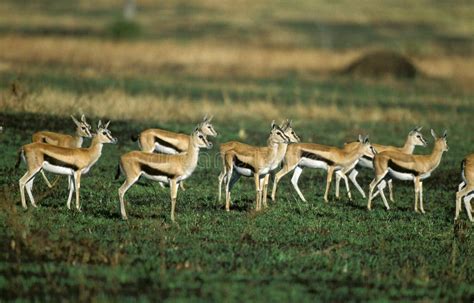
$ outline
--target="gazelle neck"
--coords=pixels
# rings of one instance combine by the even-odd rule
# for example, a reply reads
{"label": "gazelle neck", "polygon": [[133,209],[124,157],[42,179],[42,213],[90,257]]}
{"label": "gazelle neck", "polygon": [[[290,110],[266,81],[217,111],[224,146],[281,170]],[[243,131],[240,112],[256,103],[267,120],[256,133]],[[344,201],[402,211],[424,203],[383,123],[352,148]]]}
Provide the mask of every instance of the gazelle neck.
{"label": "gazelle neck", "polygon": [[194,142],[192,137],[191,136],[189,141],[188,148],[188,149],[185,154],[185,162],[186,166],[196,166],[198,161],[199,153],[200,149],[195,142]]}
{"label": "gazelle neck", "polygon": [[355,148],[348,151],[346,156],[347,162],[353,162],[358,159],[364,155],[363,145],[360,145]]}
{"label": "gazelle neck", "polygon": [[403,147],[402,148],[401,152],[405,153],[406,154],[412,154],[414,152],[415,146],[411,141],[410,138],[410,136],[408,136]]}
{"label": "gazelle neck", "polygon": [[282,161],[286,153],[288,146],[288,144],[286,143],[281,143],[279,144],[278,145],[275,159],[276,160],[274,161],[278,163]]}
{"label": "gazelle neck", "polygon": [[74,136],[74,140],[76,144],[77,149],[78,148],[82,147],[83,141],[84,138],[76,133]]}
{"label": "gazelle neck", "polygon": [[431,169],[435,169],[440,163],[444,150],[442,146],[436,142],[433,148],[432,154],[428,156],[430,160],[431,165],[433,168]]}

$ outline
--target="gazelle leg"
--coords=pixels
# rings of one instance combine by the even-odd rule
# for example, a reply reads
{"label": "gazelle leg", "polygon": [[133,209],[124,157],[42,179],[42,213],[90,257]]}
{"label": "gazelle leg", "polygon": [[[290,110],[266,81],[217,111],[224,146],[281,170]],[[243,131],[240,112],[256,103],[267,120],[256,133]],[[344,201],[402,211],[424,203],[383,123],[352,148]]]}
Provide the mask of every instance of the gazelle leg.
{"label": "gazelle leg", "polygon": [[338,175],[343,178],[345,183],[346,189],[348,196],[349,200],[353,201],[352,200],[352,197],[349,185],[348,179],[346,175],[343,171],[339,171],[336,173],[336,177]]}
{"label": "gazelle leg", "polygon": [[393,185],[392,183],[393,179],[389,179],[387,183],[388,183],[389,195],[390,201],[393,202],[394,202],[393,189]]}
{"label": "gazelle leg", "polygon": [[458,186],[458,191],[462,190],[466,184],[463,180]]}
{"label": "gazelle leg", "polygon": [[419,185],[420,193],[419,191],[420,207],[421,213],[425,214],[425,212],[423,204],[423,184],[421,180],[419,181]]}
{"label": "gazelle leg", "polygon": [[71,207],[72,195],[75,189],[75,182],[74,184],[72,176],[68,175],[68,185],[69,191],[67,203],[67,208],[70,209],[71,209]]}
{"label": "gazelle leg", "polygon": [[177,194],[177,190],[178,188],[177,184],[176,179],[170,179],[170,187],[171,205],[171,219],[174,223],[175,221],[175,210]]}
{"label": "gazelle leg", "polygon": [[273,185],[272,194],[272,201],[275,201],[276,195],[277,186],[281,178],[291,171],[290,166],[289,168],[286,164],[280,171],[275,174]]}
{"label": "gazelle leg", "polygon": [[371,210],[371,206],[373,197],[373,192],[375,188],[378,184],[384,177],[386,174],[385,172],[383,175],[377,176],[376,174],[376,176],[372,182],[370,183],[369,190],[369,195],[368,202],[367,206],[368,210]]}
{"label": "gazelle leg", "polygon": [[337,171],[335,175],[336,175],[335,186],[335,195],[337,199],[339,199],[340,181],[342,176],[340,175],[340,171],[341,170]]}
{"label": "gazelle leg", "polygon": [[218,179],[218,199],[219,203],[221,201],[222,191],[222,182],[224,181],[226,173],[224,172],[226,171],[222,171],[219,176]]}
{"label": "gazelle leg", "polygon": [[300,198],[305,202],[307,202],[298,185],[298,181],[303,170],[300,166],[296,166],[294,170],[293,175],[291,179],[291,182],[293,186],[297,192]]}
{"label": "gazelle leg", "polygon": [[327,204],[328,202],[328,197],[330,186],[331,183],[334,170],[334,168],[330,166],[329,165],[327,172],[326,188],[324,196],[324,200]]}
{"label": "gazelle leg", "polygon": [[76,208],[80,213],[81,211],[79,198],[80,196],[80,189],[81,175],[82,171],[78,171],[74,172],[75,185],[76,203]]}
{"label": "gazelle leg", "polygon": [[361,194],[363,198],[367,198],[366,197],[364,190],[361,187],[357,181],[356,176],[357,178],[358,172],[356,169],[353,169],[349,175],[349,178],[353,184],[354,184],[357,189]]}
{"label": "gazelle leg", "polygon": [[256,211],[259,211],[261,208],[261,200],[260,202],[261,194],[261,189],[260,184],[261,186],[260,177],[257,171],[255,174],[254,172],[254,178],[256,190]]}
{"label": "gazelle leg", "polygon": [[180,187],[182,191],[185,191],[184,183],[182,180],[179,184],[179,188]]}
{"label": "gazelle leg", "polygon": [[474,196],[473,190],[474,192],[474,186],[470,184],[466,184],[461,190],[456,193],[456,207],[455,220],[457,220],[462,206],[462,203],[461,201],[463,198],[465,206],[467,212],[470,219],[472,218],[472,208],[470,204],[471,197]]}
{"label": "gazelle leg", "polygon": [[37,206],[34,199],[32,192],[33,184],[35,177],[32,177],[26,184],[26,190],[29,197],[30,201],[32,205],[32,206],[36,208]]}
{"label": "gazelle leg", "polygon": [[415,204],[414,208],[415,212],[418,212],[419,190],[420,192],[419,183],[419,179],[420,178],[416,177],[414,179],[415,196]]}
{"label": "gazelle leg", "polygon": [[268,186],[270,175],[271,174],[266,174],[263,180],[263,187],[262,191],[263,205],[264,208],[267,208],[267,194]]}
{"label": "gazelle leg", "polygon": [[48,187],[48,188],[52,188],[53,186],[49,181],[44,172],[44,170],[41,170],[41,174],[44,180]]}
{"label": "gazelle leg", "polygon": [[126,178],[124,182],[121,186],[118,191],[119,194],[120,208],[122,219],[127,220],[127,216],[125,207],[127,203],[124,199],[124,195],[133,184],[139,179],[139,174],[138,176],[132,177],[126,176]]}
{"label": "gazelle leg", "polygon": [[40,166],[33,171],[28,171],[20,178],[19,183],[21,199],[22,207],[25,209],[27,209],[27,205],[25,195],[25,187],[26,185],[29,181],[32,178],[38,173],[41,168]]}
{"label": "gazelle leg", "polygon": [[386,182],[384,181],[383,180],[378,188],[378,193],[379,191],[382,198],[382,199],[386,208],[386,210],[390,210],[390,208],[384,192],[384,190],[386,186]]}

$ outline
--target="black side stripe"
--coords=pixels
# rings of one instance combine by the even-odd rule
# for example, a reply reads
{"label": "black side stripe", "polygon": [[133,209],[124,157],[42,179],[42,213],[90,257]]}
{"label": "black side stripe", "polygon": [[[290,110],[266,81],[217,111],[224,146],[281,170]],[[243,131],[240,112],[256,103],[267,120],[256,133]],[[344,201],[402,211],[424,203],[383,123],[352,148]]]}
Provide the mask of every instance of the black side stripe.
{"label": "black side stripe", "polygon": [[160,138],[155,136],[155,142],[159,144],[160,145],[167,147],[167,148],[171,148],[175,150],[179,153],[183,152],[184,151],[180,149],[174,145]]}
{"label": "black side stripe", "polygon": [[363,155],[362,158],[367,160],[371,162],[373,161],[373,158],[366,155]]}
{"label": "black side stripe", "polygon": [[416,176],[420,175],[420,172],[418,172],[414,170],[403,167],[397,164],[390,159],[388,161],[388,167],[396,172],[403,173],[407,173]]}
{"label": "black side stripe", "polygon": [[176,176],[175,175],[165,172],[156,168],[154,168],[146,164],[142,163],[140,163],[140,169],[147,174],[151,176],[165,176],[168,178],[172,179]]}
{"label": "black side stripe", "polygon": [[313,160],[321,161],[326,163],[330,166],[334,165],[334,161],[330,160],[319,155],[311,152],[302,150],[301,153],[301,157]]}
{"label": "black side stripe", "polygon": [[255,168],[251,165],[247,163],[242,161],[236,156],[234,156],[234,165],[240,168],[250,169],[253,172],[255,172]]}
{"label": "black side stripe", "polygon": [[72,169],[72,170],[76,171],[80,168],[79,167],[73,164],[62,161],[45,154],[44,157],[44,161],[45,161],[52,165],[57,166],[68,168]]}

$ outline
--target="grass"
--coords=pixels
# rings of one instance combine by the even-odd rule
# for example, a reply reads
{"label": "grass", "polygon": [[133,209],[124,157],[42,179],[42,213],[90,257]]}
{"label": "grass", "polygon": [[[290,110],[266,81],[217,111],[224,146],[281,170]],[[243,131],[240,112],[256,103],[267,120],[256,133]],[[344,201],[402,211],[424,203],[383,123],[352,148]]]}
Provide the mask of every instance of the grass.
{"label": "grass", "polygon": [[[346,0],[327,2],[304,1],[217,1],[213,0],[157,2],[148,0],[138,1],[137,21],[142,30],[138,38],[116,41],[108,32],[108,26],[121,15],[121,3],[109,0],[53,1],[6,1],[0,4],[0,76],[0,124],[6,128],[0,137],[0,301],[16,300],[27,301],[274,301],[472,301],[474,297],[473,226],[463,211],[460,220],[454,223],[454,194],[460,179],[459,163],[466,154],[472,153],[471,134],[474,97],[473,5],[464,1],[446,4],[435,1],[363,1],[356,5]],[[242,179],[234,190],[232,211],[227,212],[217,200],[217,177],[221,166],[217,153],[218,144],[233,139],[263,145],[272,119],[292,118],[298,135],[305,141],[339,146],[365,133],[376,143],[401,145],[408,131],[419,124],[429,140],[429,128],[448,129],[449,152],[444,155],[440,166],[424,184],[426,216],[412,211],[414,195],[411,183],[395,182],[395,201],[387,212],[378,198],[372,212],[366,211],[366,202],[354,190],[355,200],[335,199],[332,190],[329,205],[323,202],[324,173],[305,169],[299,184],[309,203],[300,202],[287,176],[280,183],[277,202],[258,214],[254,210],[254,191],[251,180]],[[50,191],[38,177],[33,191],[40,207],[21,210],[17,183],[26,166],[13,170],[18,147],[31,141],[31,135],[38,130],[74,131],[69,115],[83,113],[95,122],[112,118],[111,129],[120,144],[104,147],[103,156],[82,181],[81,193],[82,213],[66,209],[67,190],[65,177]],[[189,133],[206,113],[215,114],[214,125],[219,133],[212,151],[202,151],[198,168],[186,184],[187,190],[178,194],[177,225],[169,221],[169,192],[150,181],[127,192],[129,222],[120,220],[117,192],[122,180],[113,180],[119,155],[138,147],[128,138],[144,128],[157,127]],[[350,78],[337,72],[366,51],[381,48],[399,51],[411,58],[423,74],[415,80]],[[358,179],[366,190],[374,173],[364,170]],[[429,147],[415,151],[428,154]]]}
{"label": "grass", "polygon": [[[35,114],[31,115],[3,114],[0,118],[11,126],[3,136],[5,151],[1,158],[2,193],[0,217],[3,247],[0,272],[4,279],[0,286],[3,299],[14,298],[50,300],[81,298],[85,300],[113,300],[137,297],[143,300],[153,300],[158,295],[161,299],[238,300],[344,300],[349,297],[354,300],[468,300],[474,296],[472,284],[472,225],[463,213],[461,220],[453,224],[454,191],[459,179],[458,165],[463,155],[469,151],[469,144],[459,139],[460,130],[451,130],[452,136],[448,140],[451,149],[445,156],[440,167],[425,184],[426,216],[412,212],[413,190],[411,184],[395,183],[396,199],[391,211],[385,211],[380,200],[376,200],[374,212],[365,210],[366,201],[356,194],[355,202],[331,199],[329,205],[322,202],[324,174],[306,170],[301,180],[301,188],[309,200],[307,204],[300,201],[289,183],[289,177],[282,180],[277,202],[261,213],[254,213],[252,181],[243,179],[234,191],[232,212],[226,213],[216,198],[216,183],[219,167],[214,150],[202,153],[199,167],[187,184],[187,191],[178,193],[177,224],[170,223],[168,192],[155,184],[136,186],[128,192],[130,222],[120,220],[116,192],[122,181],[112,180],[119,154],[135,148],[129,138],[129,131],[151,126],[128,121],[113,121],[110,128],[120,141],[119,146],[105,146],[103,156],[83,182],[81,193],[83,212],[68,211],[65,206],[67,192],[64,177],[55,189],[48,191],[40,178],[35,183],[35,194],[39,201],[40,208],[23,211],[20,206],[16,182],[25,168],[16,171],[12,170],[16,150],[40,124],[51,130],[61,130],[70,120]],[[337,144],[353,132],[352,125],[341,122],[318,122],[318,142]],[[371,134],[375,140],[382,137],[394,144],[400,144],[402,134],[397,123],[388,123],[382,132],[376,125],[367,124],[360,129]],[[235,126],[215,122],[220,135],[218,142],[235,138]],[[249,120],[256,130],[247,140],[253,143],[262,142],[267,126]],[[297,131],[305,140],[314,134],[306,123],[301,121]],[[193,125],[177,125],[172,123],[159,126],[184,131]],[[368,184],[372,173],[364,170],[360,184]]]}

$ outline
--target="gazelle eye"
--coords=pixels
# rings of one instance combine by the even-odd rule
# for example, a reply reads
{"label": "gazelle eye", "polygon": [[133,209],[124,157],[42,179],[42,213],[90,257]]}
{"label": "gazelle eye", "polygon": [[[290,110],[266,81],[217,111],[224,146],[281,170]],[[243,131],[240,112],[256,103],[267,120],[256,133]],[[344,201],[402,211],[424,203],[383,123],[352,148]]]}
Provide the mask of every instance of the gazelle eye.
{"label": "gazelle eye", "polygon": [[200,140],[201,139],[203,139],[205,138],[201,135],[199,135]]}
{"label": "gazelle eye", "polygon": [[107,132],[105,131],[102,132],[103,135],[107,135]]}

